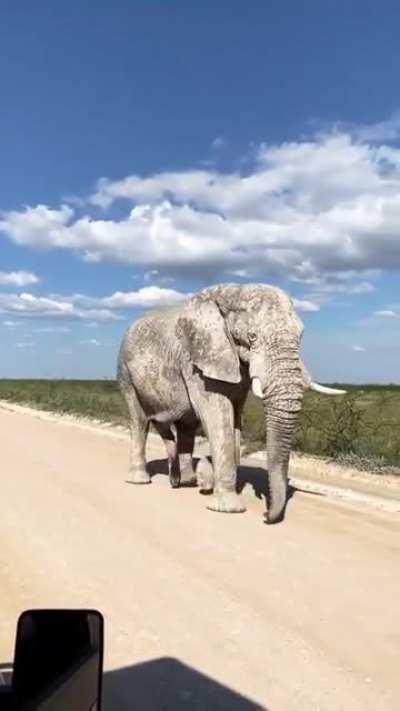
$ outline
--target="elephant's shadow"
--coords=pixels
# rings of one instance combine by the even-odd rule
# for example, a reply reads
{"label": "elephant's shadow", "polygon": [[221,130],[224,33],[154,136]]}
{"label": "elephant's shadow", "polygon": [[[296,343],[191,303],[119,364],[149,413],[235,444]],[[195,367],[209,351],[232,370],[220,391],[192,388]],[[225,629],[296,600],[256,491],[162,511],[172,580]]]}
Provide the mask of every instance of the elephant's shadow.
{"label": "elephant's shadow", "polygon": [[[255,497],[263,501],[267,504],[268,498],[268,474],[267,470],[260,467],[256,467],[245,465],[240,465],[238,469],[237,485],[238,493],[240,493],[248,486],[253,489]],[[168,459],[155,459],[147,463],[146,467],[151,477],[158,475],[163,475],[168,476]],[[288,489],[287,501],[290,500],[297,489],[289,484]],[[193,457],[194,469],[196,472],[200,458]],[[210,463],[212,458],[208,457]]]}

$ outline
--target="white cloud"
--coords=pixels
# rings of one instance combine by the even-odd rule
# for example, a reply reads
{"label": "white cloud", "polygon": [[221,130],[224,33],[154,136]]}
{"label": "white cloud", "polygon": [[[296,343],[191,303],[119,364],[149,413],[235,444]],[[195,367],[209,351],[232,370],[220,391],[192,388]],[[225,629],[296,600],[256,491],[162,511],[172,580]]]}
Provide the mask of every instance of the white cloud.
{"label": "white cloud", "polygon": [[355,130],[356,135],[363,141],[377,142],[388,141],[396,141],[400,135],[400,111],[395,111],[389,119],[373,124],[362,126]]}
{"label": "white cloud", "polygon": [[4,272],[0,272],[0,286],[8,285],[12,285],[21,287],[29,285],[37,284],[39,280],[37,276],[31,272],[22,271]]}
{"label": "white cloud", "polygon": [[13,328],[19,326],[20,324],[20,322],[11,321],[9,320],[5,320],[4,322],[3,320],[3,325],[7,327]]}
{"label": "white cloud", "polygon": [[241,278],[245,278],[251,276],[249,270],[245,269],[234,269],[232,270],[227,270],[227,273],[233,275],[231,276],[236,276]]}
{"label": "white cloud", "polygon": [[340,293],[345,294],[360,295],[373,292],[376,288],[370,281],[360,280],[361,276],[371,279],[376,279],[380,274],[379,270],[374,269],[362,270],[359,274],[355,270],[351,270],[340,272],[330,272],[322,276],[317,274],[310,264],[305,263],[294,268],[291,280],[311,289],[319,294],[331,294]]}
{"label": "white cloud", "polygon": [[150,283],[150,281],[153,285],[162,286],[166,286],[171,284],[175,282],[175,279],[172,277],[160,274],[159,269],[153,269],[144,273],[143,278],[144,283]]}
{"label": "white cloud", "polygon": [[155,278],[157,278],[159,275],[159,270],[155,269],[153,269],[144,273],[143,278],[144,281],[150,281]]}
{"label": "white cloud", "polygon": [[[31,318],[50,318],[80,320],[87,321],[87,327],[96,328],[99,321],[119,320],[125,318],[117,311],[126,309],[164,307],[182,302],[192,295],[171,289],[154,286],[147,286],[136,291],[128,292],[118,291],[108,296],[102,297],[93,297],[82,294],[75,294],[67,296],[53,295],[37,297],[29,293],[12,293],[0,294],[0,313],[7,314],[16,314],[20,317]],[[34,329],[38,333],[66,333],[70,331],[69,327],[59,326],[50,326]],[[18,322],[7,320],[2,323],[9,327],[16,326]]]}
{"label": "white cloud", "polygon": [[4,294],[0,294],[0,309],[4,311],[19,313],[22,315],[26,313],[32,313],[47,314],[52,316],[59,315],[71,315],[73,311],[72,305],[65,302],[61,302],[45,297],[37,297],[29,293],[24,292],[20,294],[14,294],[8,293]]}
{"label": "white cloud", "polygon": [[[186,293],[171,289],[154,286],[146,286],[136,291],[126,292],[118,291],[108,296],[100,297],[93,297],[82,294],[75,294],[68,296],[49,295],[51,297],[36,297],[26,294],[19,295],[15,294],[0,295],[0,310],[15,310],[21,315],[34,317],[43,316],[52,317],[63,316],[67,318],[85,320],[87,327],[94,328],[98,326],[98,322],[90,320],[94,314],[103,314],[103,320],[109,320],[124,317],[119,313],[132,309],[148,309],[169,307],[183,302],[192,296],[192,293]],[[319,310],[319,305],[311,300],[293,298],[293,302],[296,309],[303,312],[314,312]],[[69,333],[71,328],[62,326],[50,326],[33,329],[35,333]],[[88,343],[97,339],[90,339],[83,342]],[[6,322],[10,324],[15,322]]]}
{"label": "white cloud", "polygon": [[35,344],[32,342],[18,342],[15,344],[17,348],[23,349],[28,348],[34,348]]}
{"label": "white cloud", "polygon": [[212,142],[210,147],[214,150],[218,150],[222,148],[226,145],[226,139],[225,139],[221,136],[217,136]]}
{"label": "white cloud", "polygon": [[38,297],[28,293],[14,294],[16,293],[8,293],[4,294],[0,294],[0,313],[7,314],[16,314],[20,317],[41,318],[39,317],[67,318],[83,320],[114,320],[120,317],[108,309],[101,306],[101,300],[99,300],[100,308],[77,308],[72,301],[67,297],[61,298]]}
{"label": "white cloud", "polygon": [[91,338],[93,339],[81,340],[80,342],[81,344],[86,345],[100,346],[101,345],[99,341],[97,339]]}
{"label": "white cloud", "polygon": [[[367,274],[374,270],[400,270],[399,226],[400,222],[400,149],[381,142],[370,142],[359,129],[319,134],[309,140],[259,147],[255,163],[245,176],[237,172],[223,173],[210,169],[160,173],[144,177],[132,175],[116,181],[101,179],[90,199],[85,216],[77,218],[73,209],[65,205],[55,208],[41,205],[3,214],[0,218],[0,232],[18,244],[40,247],[71,249],[88,261],[111,260],[148,267],[148,274],[193,270],[208,275],[227,271],[263,277],[290,276],[318,293],[367,293],[374,288]],[[91,217],[91,205],[109,208],[117,198],[124,200],[129,209],[121,220]],[[384,140],[388,137],[388,122],[384,122],[387,132],[374,130]],[[392,132],[398,115],[389,120]]]}
{"label": "white cloud", "polygon": [[99,308],[87,309],[78,309],[74,308],[73,313],[73,317],[82,320],[92,319],[96,319],[103,322],[108,321],[121,319],[122,317],[112,312],[108,309]]}
{"label": "white cloud", "polygon": [[116,292],[112,295],[101,300],[101,303],[108,308],[120,308],[139,307],[152,308],[158,306],[164,306],[171,305],[182,302],[191,295],[166,288],[162,288],[155,286],[144,287],[135,292]]}
{"label": "white cloud", "polygon": [[294,298],[292,300],[294,306],[296,310],[304,312],[314,312],[319,311],[320,308],[319,305],[313,302],[307,300],[303,300]]}
{"label": "white cloud", "polygon": [[33,330],[34,333],[70,333],[71,328],[61,326],[59,327],[48,327],[38,328]]}
{"label": "white cloud", "polygon": [[25,245],[27,244],[32,247],[52,247],[63,246],[63,236],[65,233],[65,226],[72,219],[74,212],[71,208],[65,205],[58,209],[52,209],[44,205],[39,204],[35,207],[27,207],[21,211],[10,211],[0,215],[0,231],[4,232],[11,240],[17,244]]}
{"label": "white cloud", "polygon": [[358,352],[366,352],[366,349],[364,347],[356,345],[353,345],[352,348],[353,351]]}
{"label": "white cloud", "polygon": [[391,310],[377,310],[379,311],[375,311],[373,315],[376,316],[385,318],[396,319],[400,318],[400,313],[396,313],[395,311]]}

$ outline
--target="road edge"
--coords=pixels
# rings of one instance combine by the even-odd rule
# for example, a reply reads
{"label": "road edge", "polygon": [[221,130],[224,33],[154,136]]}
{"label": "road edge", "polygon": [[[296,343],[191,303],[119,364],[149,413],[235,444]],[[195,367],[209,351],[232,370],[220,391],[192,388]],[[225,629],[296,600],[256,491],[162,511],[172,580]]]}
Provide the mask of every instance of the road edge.
{"label": "road edge", "polygon": [[[381,496],[368,492],[357,490],[343,483],[331,485],[317,479],[300,477],[289,473],[290,484],[299,491],[304,491],[321,495],[332,500],[363,505],[373,509],[392,513],[400,513],[400,499]],[[38,409],[27,405],[23,405],[5,400],[0,400],[0,410],[27,415],[42,420],[65,426],[76,427],[97,434],[123,440],[128,440],[129,436],[128,428],[111,422],[102,421],[70,414]],[[265,461],[257,453],[254,457],[250,455],[243,457],[242,464],[265,467]],[[157,434],[149,433],[149,437],[158,439]],[[295,466],[291,466],[291,471],[295,473]]]}

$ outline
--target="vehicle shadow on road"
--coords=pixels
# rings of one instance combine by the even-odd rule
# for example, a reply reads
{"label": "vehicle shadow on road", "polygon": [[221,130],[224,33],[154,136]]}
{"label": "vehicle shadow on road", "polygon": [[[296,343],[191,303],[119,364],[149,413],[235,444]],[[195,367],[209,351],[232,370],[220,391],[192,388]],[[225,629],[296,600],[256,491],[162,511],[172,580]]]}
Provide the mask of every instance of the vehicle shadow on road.
{"label": "vehicle shadow on road", "polygon": [[105,673],[103,679],[103,711],[171,711],[203,711],[207,709],[218,711],[268,711],[266,706],[261,706],[233,690],[176,659],[165,657],[111,671]]}

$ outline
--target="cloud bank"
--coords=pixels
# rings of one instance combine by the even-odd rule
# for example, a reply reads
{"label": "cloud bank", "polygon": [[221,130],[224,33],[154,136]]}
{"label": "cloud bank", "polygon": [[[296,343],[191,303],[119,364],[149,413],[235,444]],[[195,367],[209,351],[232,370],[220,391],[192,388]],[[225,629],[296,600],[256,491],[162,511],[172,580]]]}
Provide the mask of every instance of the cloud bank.
{"label": "cloud bank", "polygon": [[[260,146],[252,170],[245,175],[236,172],[222,173],[215,170],[190,170],[179,172],[165,172],[145,177],[133,174],[117,181],[101,179],[86,204],[83,216],[78,216],[74,207],[37,205],[3,213],[0,218],[0,234],[17,244],[37,248],[72,250],[87,261],[114,261],[160,271],[196,269],[198,273],[239,273],[250,277],[283,275],[316,291],[338,291],[352,293],[364,293],[373,288],[369,280],[372,271],[400,269],[399,229],[400,221],[400,150],[377,139],[397,131],[399,121],[397,116],[388,122],[356,132],[335,131],[304,141]],[[126,204],[126,215],[118,220],[108,216],[116,200]]]}
{"label": "cloud bank", "polygon": [[[37,318],[45,317],[88,321],[87,326],[97,325],[97,321],[110,321],[124,318],[124,313],[132,309],[145,309],[162,308],[179,304],[189,298],[193,294],[156,286],[147,286],[134,291],[125,292],[117,291],[108,296],[96,298],[82,294],[76,294],[65,296],[53,295],[49,297],[35,296],[29,293],[14,294],[8,293],[0,295],[0,314],[7,315],[16,315],[20,317]],[[292,299],[296,310],[306,312],[319,311],[319,306],[311,301],[299,299]],[[68,327],[54,327],[37,328],[36,333],[63,333],[68,332]],[[16,322],[4,320],[2,325],[15,326]]]}
{"label": "cloud bank", "polygon": [[[93,321],[109,321],[122,319],[123,315],[119,311],[135,308],[151,308],[170,306],[181,302],[188,298],[190,294],[155,286],[148,286],[132,292],[124,292],[118,291],[108,296],[95,298],[81,294],[75,294],[67,296],[53,295],[48,297],[36,296],[30,293],[0,293],[0,314],[32,318],[48,318],[80,320],[89,321],[88,325],[93,326]],[[59,328],[38,329],[42,332],[56,331],[61,332],[66,330]],[[2,325],[15,326],[15,322],[5,320]]]}

